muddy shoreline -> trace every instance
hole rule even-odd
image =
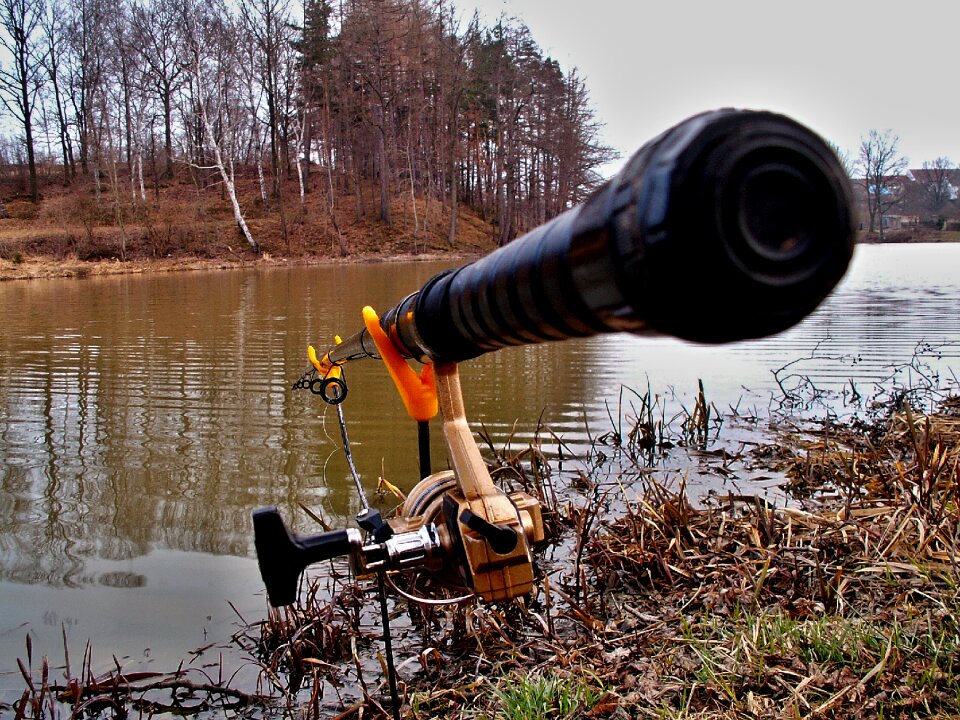
[[[269,254],[243,256],[239,255],[216,258],[201,258],[189,257],[122,261],[116,260],[82,261],[78,260],[59,260],[47,258],[26,258],[19,261],[0,259],[0,282],[5,281],[58,278],[82,278],[103,276],[179,272],[206,272],[222,270],[253,269],[266,269],[307,266],[324,266],[348,264],[405,262],[424,262],[448,260],[452,262],[466,262],[479,257],[479,253],[452,251],[448,253],[440,252],[428,252],[417,254],[387,254],[366,253],[350,255],[344,257],[316,256],[276,257]]]

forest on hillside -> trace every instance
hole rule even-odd
[[[582,200],[600,180],[596,170],[613,155],[600,141],[584,78],[545,55],[526,26],[504,18],[488,28],[443,0],[306,0],[302,6],[285,0],[0,0],[0,41],[7,49],[0,70],[0,93],[8,132],[0,142],[0,167],[7,184],[19,184],[22,195],[36,203],[46,187],[87,187],[103,203],[149,204],[177,177],[202,175],[232,202],[233,216],[254,251],[258,243],[246,228],[244,200],[235,191],[242,178],[264,208],[282,213],[316,196],[333,227],[344,214],[367,214],[390,226],[396,206],[408,200],[415,216],[418,200],[441,206],[449,243],[457,237],[458,208],[465,206],[493,225],[500,245]]]

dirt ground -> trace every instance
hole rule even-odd
[[[66,188],[56,184],[45,187],[42,200],[35,204],[0,185],[9,218],[0,219],[0,280],[231,268],[250,266],[336,262],[360,262],[478,256],[495,248],[494,227],[467,207],[459,206],[455,244],[449,244],[450,207],[435,199],[418,199],[414,205],[408,197],[394,197],[389,225],[379,219],[379,206],[372,191],[337,198],[331,210],[328,195],[319,188],[306,195],[302,205],[296,183],[285,183],[281,196],[261,200],[256,183],[250,178],[238,181],[241,208],[261,252],[255,253],[238,230],[229,201],[208,178],[195,182],[187,176],[165,182],[143,202],[127,192],[118,198],[105,188],[98,190],[87,180]]]

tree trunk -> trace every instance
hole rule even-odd
[[[450,222],[448,238],[448,246],[453,247],[456,243],[457,235],[459,182],[458,173],[458,155],[457,150],[458,146],[457,127],[458,104],[454,104],[454,112],[451,115],[451,127],[449,149],[449,178],[450,200]]]
[[[163,97],[165,144],[165,176],[169,179],[173,178],[172,110],[171,95],[169,88],[166,88]]]
[[[228,167],[224,160],[220,145],[215,136],[207,112],[202,83],[202,74],[200,70],[200,51],[198,42],[193,48],[195,68],[194,72],[196,80],[197,106],[199,110],[199,119],[202,126],[202,130],[213,150],[215,165],[220,175],[232,207],[234,218],[244,238],[254,253],[260,254],[260,246],[252,234],[246,222],[237,197],[232,161]]]
[[[35,203],[39,201],[39,195],[38,180],[35,156],[32,123],[29,109],[24,118],[24,127],[29,176],[29,192],[31,200]],[[25,82],[22,89],[24,100],[24,107],[27,108],[28,90]]]
[[[381,108],[380,113],[380,122],[376,129],[377,139],[376,143],[377,157],[377,170],[379,174],[380,206],[380,219],[385,225],[390,225],[392,221],[390,203],[390,188],[389,183],[390,165],[387,154],[385,131],[383,124],[383,112]]]
[[[451,203],[450,208],[450,222],[448,240],[448,245],[453,248],[456,244],[458,228],[457,229],[458,215],[458,191],[456,173],[456,158],[451,155],[450,182]]]
[[[240,207],[233,178],[232,164],[228,173],[228,169],[224,166],[218,143],[213,143],[214,153],[217,167],[226,188],[233,212],[234,218],[244,238],[254,253],[259,254],[260,250],[259,245],[252,235],[246,222]]]

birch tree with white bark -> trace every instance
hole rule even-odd
[[[235,149],[241,124],[240,111],[242,105],[237,96],[238,79],[233,69],[238,66],[235,51],[238,46],[235,24],[225,6],[214,7],[210,3],[204,8],[209,14],[202,14],[189,2],[184,9],[184,28],[190,63],[191,84],[196,95],[196,109],[204,140],[213,156],[213,168],[218,172],[232,207],[234,218],[243,237],[254,253],[260,253],[260,248],[247,223],[238,199],[234,165]]]

